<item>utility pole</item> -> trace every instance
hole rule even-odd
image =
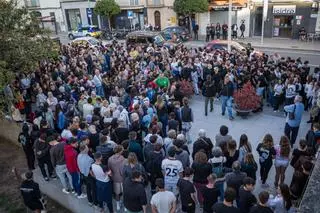
[[[231,50],[231,33],[232,17],[232,0],[229,0],[228,15],[228,52],[232,51]]]
[[[262,22],[261,37],[261,44],[265,43],[264,42],[264,29],[265,21],[267,20],[268,6],[268,0],[264,0],[263,3],[263,15]]]

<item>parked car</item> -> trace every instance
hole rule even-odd
[[[177,26],[169,26],[171,27],[167,27],[161,31],[165,40],[171,40],[173,34],[177,35],[182,41],[187,41],[191,39],[192,38],[189,32],[185,27]]]
[[[226,40],[214,40],[212,41],[207,43],[206,46],[207,49],[216,50],[227,50],[228,46],[228,41]],[[240,53],[246,54],[247,45],[243,43],[240,43],[235,41],[231,41],[231,50],[235,50],[238,52],[242,52]],[[255,55],[262,56],[263,54],[264,53],[260,51],[255,49],[254,51]]]
[[[90,47],[97,47],[101,46],[102,43],[97,39],[92,37],[81,37],[83,38],[78,38],[74,39],[71,43],[73,45],[86,45],[84,46],[88,45]]]
[[[79,30],[69,32],[68,36],[70,40],[72,40],[76,38],[85,37],[87,36],[94,37],[98,38],[102,33],[102,32],[97,26],[93,25],[88,25],[90,26],[82,26],[77,29]]]

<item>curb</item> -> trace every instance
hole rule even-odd
[[[280,47],[266,46],[256,45],[252,44],[252,47],[264,49],[269,49],[273,50],[271,49],[280,50],[292,50],[304,52],[313,52],[320,53],[320,50],[318,49],[310,49],[294,48],[288,48]]]

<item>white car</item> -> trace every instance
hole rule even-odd
[[[89,45],[87,46],[91,47],[99,47],[101,45],[101,41],[98,40],[98,39],[91,37],[80,37],[82,38],[77,38],[72,41],[71,44]]]

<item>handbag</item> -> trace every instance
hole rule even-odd
[[[289,112],[289,120],[294,120],[295,118],[295,113],[296,105],[294,105],[294,107],[293,112]]]

